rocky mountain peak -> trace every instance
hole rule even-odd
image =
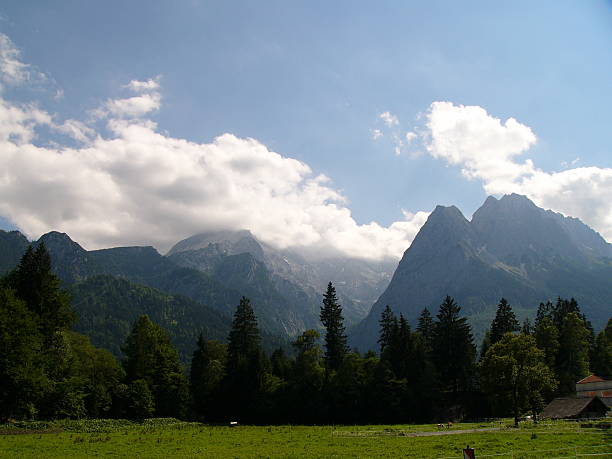
[[[84,253],[86,252],[84,248],[74,241],[65,233],[55,231],[51,231],[41,236],[35,244],[44,243],[49,252],[56,252],[60,251],[63,253],[70,252],[75,253]]]
[[[221,231],[200,233],[183,240],[174,245],[167,254],[169,256],[177,253],[205,249],[213,245],[217,251],[226,255],[235,255],[243,253],[249,253],[255,257],[258,261],[263,261],[264,257],[264,251],[261,245],[252,234],[249,230],[239,230],[237,231]]]

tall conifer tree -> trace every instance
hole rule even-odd
[[[476,351],[470,327],[465,318],[459,316],[460,308],[452,297],[447,296],[440,307],[435,324],[432,345],[434,362],[443,382],[454,392],[467,389],[470,385],[473,375],[474,363]]]
[[[255,412],[255,404],[264,384],[265,368],[265,359],[261,347],[261,340],[256,317],[252,306],[248,298],[242,297],[235,312],[228,340],[225,383],[223,388],[226,392],[226,403],[231,415],[243,419],[249,419]]]
[[[379,322],[380,326],[380,332],[378,342],[380,346],[380,350],[381,356],[384,351],[386,347],[390,345],[392,340],[394,323],[396,320],[395,316],[389,305],[387,305],[381,314],[381,318]]]
[[[490,346],[500,341],[504,334],[511,332],[519,331],[520,326],[510,305],[505,298],[501,298],[497,308],[496,315],[491,325],[490,336]]]
[[[335,289],[330,281],[325,294],[324,293],[323,303],[320,314],[320,319],[325,329],[325,356],[326,368],[329,370],[337,370],[340,366],[344,357],[348,351],[347,344],[347,339],[343,323],[342,308],[338,301]]]

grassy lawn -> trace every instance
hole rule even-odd
[[[178,457],[244,458],[356,457],[410,457],[419,458],[462,457],[461,450],[468,444],[476,449],[477,458],[492,455],[496,458],[545,458],[578,457],[582,454],[602,454],[594,457],[612,457],[612,431],[593,428],[582,428],[576,423],[559,422],[524,426],[518,429],[511,428],[508,423],[457,424],[451,427],[451,431],[484,428],[502,428],[495,431],[462,433],[456,432],[450,435],[411,437],[413,433],[438,432],[436,425],[354,426],[239,426],[234,428],[165,420],[151,420],[140,424],[123,421],[90,420],[43,423],[25,423],[0,427],[0,456],[14,458],[124,457],[155,458]]]

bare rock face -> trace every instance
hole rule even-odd
[[[425,306],[435,315],[443,298],[450,294],[462,307],[462,312],[469,317],[477,335],[488,326],[501,297],[507,298],[520,317],[532,315],[540,302],[558,297],[574,297],[596,327],[608,318],[612,291],[612,246],[597,233],[579,220],[539,208],[525,196],[513,194],[498,199],[491,197],[475,212],[471,221],[467,220],[456,207],[437,207],[405,253],[387,288],[373,306],[369,315],[353,330],[352,342],[362,350],[375,349],[380,315],[386,304],[414,323]]]

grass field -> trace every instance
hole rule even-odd
[[[458,424],[441,431],[434,425],[354,426],[239,426],[234,428],[176,421],[168,419],[159,419],[136,423],[109,420],[65,421],[46,423],[22,423],[0,426],[0,456],[10,458],[54,458],[97,457],[164,458],[168,457],[203,458],[288,458],[373,457],[462,458],[462,449],[468,444],[476,450],[476,457],[513,458],[612,457],[612,429],[584,428],[574,422],[554,422],[525,425],[518,429],[511,428],[509,422]],[[462,432],[475,429],[498,429],[478,432]]]

